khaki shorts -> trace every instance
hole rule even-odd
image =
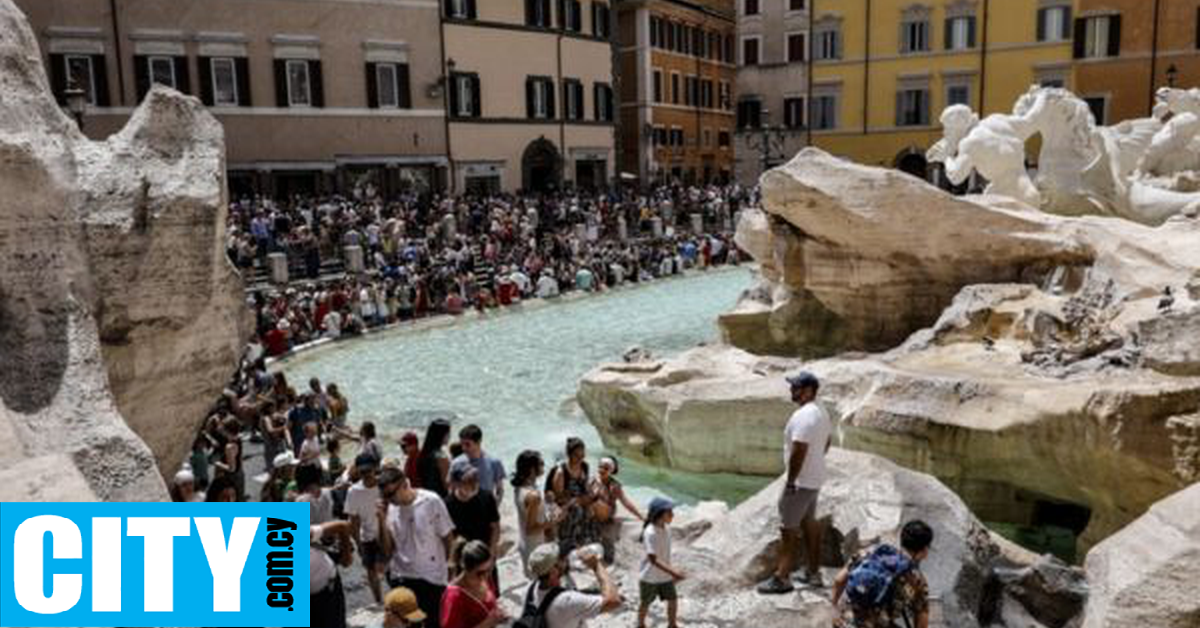
[[[815,517],[816,506],[819,493],[819,489],[805,489],[801,488],[790,491],[783,491],[778,503],[781,522],[781,527],[786,530],[795,530],[800,529],[804,521]]]

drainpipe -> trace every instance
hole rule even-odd
[[[871,47],[871,32],[872,0],[865,0],[865,7],[864,65],[863,90],[863,100],[862,121],[863,135],[869,135],[869,113],[870,91]]]
[[[814,30],[816,6],[818,0],[814,0],[808,4],[808,30],[807,41],[808,45],[806,87],[806,105],[807,109],[805,129],[806,133],[806,146],[813,146],[813,133],[811,115],[813,110],[812,103],[814,80],[815,50],[814,37]]]
[[[443,85],[442,94],[444,114],[443,118],[444,134],[444,142],[447,164],[448,189],[450,194],[456,193],[456,170],[454,157],[451,147],[451,140],[450,123],[451,117],[449,91],[454,87],[450,77],[447,72],[447,63],[445,36],[445,26],[446,20],[439,7],[439,34],[440,56],[440,71]]]
[[[1154,0],[1151,53],[1150,62],[1149,94],[1147,116],[1152,116],[1155,102],[1156,85],[1157,77],[1157,67],[1159,51],[1159,38],[1160,4],[1161,0]]]
[[[126,100],[121,34],[118,15],[118,5],[117,0],[109,0],[109,4],[114,43],[114,52],[115,56],[119,93],[119,102],[121,106],[125,106]]]
[[[990,0],[983,0],[983,12],[981,26],[980,51],[980,68],[979,105],[978,110],[980,119],[986,116],[986,103],[987,59],[988,36],[990,15]]]
[[[560,190],[563,188],[564,172],[567,160],[568,150],[565,142],[566,108],[565,97],[559,109],[559,144],[561,153],[556,184]],[[563,70],[562,47],[564,36],[563,30],[559,29],[557,36],[557,44],[556,48],[557,58],[557,78],[555,90],[562,92],[563,78]]]

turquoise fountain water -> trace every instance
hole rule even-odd
[[[396,437],[407,428],[421,433],[434,416],[451,416],[455,431],[470,422],[483,428],[485,449],[502,460],[511,472],[516,455],[523,449],[539,449],[549,464],[560,456],[567,436],[579,436],[587,443],[592,460],[603,450],[598,435],[573,400],[578,380],[586,371],[602,362],[616,360],[634,344],[660,355],[675,353],[717,338],[716,316],[734,305],[739,293],[750,284],[749,270],[727,269],[520,311],[506,311],[444,327],[421,330],[401,329],[303,354],[286,362],[283,368],[295,386],[314,376],[325,382],[336,382],[351,401],[350,422],[374,421],[386,436],[388,454],[397,454]],[[620,477],[640,502],[659,491],[686,503],[715,498],[736,503],[760,489],[768,482],[763,478],[682,473],[623,461]]]

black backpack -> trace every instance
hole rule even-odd
[[[535,580],[529,587],[521,616],[511,624],[511,628],[549,628],[546,614],[552,603],[565,589],[559,587],[552,588],[547,592],[540,605],[534,605],[535,593],[538,584]]]

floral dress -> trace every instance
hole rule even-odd
[[[565,555],[578,548],[600,542],[600,528],[591,515],[590,510],[576,503],[566,506],[566,515],[558,528],[558,540],[561,554]],[[581,476],[573,476],[567,465],[563,464],[557,469],[564,476],[564,496],[555,496],[561,505],[572,499],[584,499],[590,495],[590,486],[587,464],[584,465]]]

